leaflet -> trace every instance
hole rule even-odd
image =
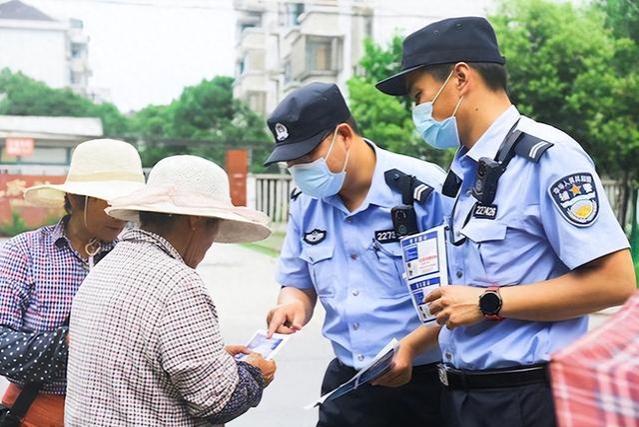
[[[274,333],[271,338],[267,338],[267,331],[263,330],[258,330],[247,344],[246,347],[253,352],[261,354],[264,359],[268,360],[272,360],[288,340],[290,336],[288,335]],[[245,354],[239,354],[235,356],[236,360],[243,360],[249,356]]]
[[[413,302],[421,322],[425,324],[431,322],[435,319],[424,302],[425,297],[437,287],[448,284],[448,271],[446,249],[446,227],[442,225],[411,236],[404,237],[400,242],[404,266],[404,278]]]
[[[393,359],[399,347],[399,343],[396,339],[392,339],[375,357],[369,364],[348,381],[339,386],[332,391],[322,396],[314,402],[304,407],[304,409],[311,409],[328,401],[336,399],[357,389],[363,385],[371,383],[385,374],[391,369]]]

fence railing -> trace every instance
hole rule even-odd
[[[249,182],[247,186],[249,193],[249,205],[267,214],[274,223],[287,223],[290,195],[291,191],[294,185],[290,175],[278,174],[254,174],[249,177]]]

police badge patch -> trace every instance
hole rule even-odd
[[[589,226],[596,220],[599,210],[599,203],[598,196],[593,176],[589,173],[576,173],[565,177],[554,183],[549,189],[549,193],[555,204],[566,220],[576,226],[581,227]]]
[[[324,230],[315,229],[312,231],[304,234],[303,239],[306,243],[313,245],[319,244],[321,242],[325,239],[326,235],[326,231]]]

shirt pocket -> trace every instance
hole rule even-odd
[[[367,249],[367,260],[370,264],[370,271],[372,271],[373,280],[366,284],[366,288],[370,288],[375,292],[375,296],[381,298],[398,298],[408,296],[408,291],[403,276],[404,271],[401,247],[397,242],[383,244],[373,239]]]
[[[332,241],[326,240],[318,244],[312,245],[302,242],[302,248],[300,256],[308,265],[309,272],[317,295],[321,298],[329,298],[335,296],[335,269],[337,268],[333,259],[335,247]]]
[[[506,263],[508,248],[505,242],[508,226],[496,220],[472,219],[467,225],[462,228],[461,232],[468,240],[468,251],[466,254],[465,264],[467,272],[467,276],[481,280],[487,285],[494,284],[502,284],[498,279],[502,277],[504,270],[508,267]]]

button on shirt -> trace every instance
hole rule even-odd
[[[320,199],[301,194],[291,205],[287,233],[279,264],[277,279],[280,284],[306,290],[313,288],[326,312],[323,333],[331,342],[336,355],[342,363],[360,370],[393,338],[401,339],[419,326],[420,322],[402,277],[403,267],[400,246],[398,241],[376,240],[375,231],[392,231],[391,208],[401,203],[401,194],[388,187],[384,178],[384,171],[395,168],[412,175],[436,189],[423,204],[414,203],[421,230],[442,224],[446,201],[439,193],[444,177],[443,171],[435,165],[412,158],[385,151],[368,142],[375,151],[376,163],[370,190],[364,202],[354,212],[349,212],[338,195]],[[440,361],[439,352],[435,349],[420,356],[416,361],[416,365]]]
[[[458,244],[448,244],[450,276],[455,284],[485,287],[492,285],[513,286],[533,283],[557,277],[600,257],[628,247],[628,242],[612,211],[591,159],[577,143],[563,132],[520,115],[515,107],[510,107],[493,124],[470,150],[462,148],[455,157],[451,169],[463,182],[452,214],[450,239]],[[462,369],[480,370],[538,363],[549,360],[550,354],[583,335],[587,329],[587,316],[556,322],[538,322],[507,319],[499,322],[483,321],[477,324],[452,330],[443,328],[438,338],[445,362]],[[507,133],[519,118],[519,130],[554,144],[537,163],[516,155],[500,179],[494,203],[498,207],[496,219],[476,218],[468,215],[477,201],[468,193],[474,184],[478,160],[482,157],[494,158]],[[592,223],[577,225],[567,219],[553,199],[550,190],[563,179],[569,180],[578,175],[575,192],[595,189],[598,197],[598,212]],[[593,181],[586,183],[579,180],[590,175]]]

